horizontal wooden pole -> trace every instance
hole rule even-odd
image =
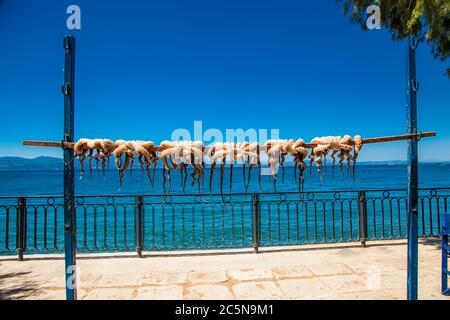
[[[61,148],[63,147],[63,143],[61,142],[40,141],[34,141],[27,140],[23,141],[23,143],[24,146],[46,147],[50,147]],[[64,147],[67,148],[73,148],[74,143],[64,143]]]
[[[373,138],[369,138],[363,139],[363,144],[369,144],[376,143],[389,142],[405,140],[409,140],[417,138],[425,138],[434,137],[436,136],[436,132],[423,132],[425,133],[411,134],[407,134],[392,136],[381,137]]]
[[[436,136],[436,132],[423,132],[425,133],[412,134],[408,134],[389,136],[382,137],[368,138],[362,139],[363,144],[369,144],[389,142],[407,140],[418,138],[427,138]],[[33,141],[27,140],[22,142],[24,146],[50,147],[63,148],[73,148],[74,143],[43,141]],[[309,148],[313,148],[317,146],[317,144],[307,143],[302,146]],[[153,151],[159,151],[159,147],[155,147]]]

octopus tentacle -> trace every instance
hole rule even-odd
[[[180,168],[180,186],[183,193],[186,193],[184,192],[183,183],[184,171],[184,167],[181,163]]]
[[[282,171],[282,182],[284,185],[285,177],[285,169],[284,165],[285,163],[285,158],[287,154],[285,153],[281,153],[280,158],[281,159],[280,162],[281,167]]]
[[[247,182],[245,184],[245,190],[246,194],[248,192],[248,188],[250,183],[251,176],[251,172],[254,165],[251,163],[250,162],[250,157],[248,157],[247,160],[248,169],[248,173]]]
[[[360,152],[363,146],[363,144],[362,137],[359,135],[357,135],[353,137],[354,145],[353,165],[353,178],[355,182],[356,176],[356,162],[358,158]]]
[[[211,164],[210,171],[210,175],[209,186],[210,192],[212,192],[212,188],[213,176],[216,166],[216,162],[214,162]]]
[[[257,163],[259,170],[258,177],[258,181],[261,192],[263,190],[261,181],[262,169],[260,159],[260,147],[258,144],[257,149]]]
[[[223,184],[224,172],[226,160],[226,156],[223,156],[221,164],[220,179],[220,193],[223,194]]]
[[[234,163],[234,162],[235,161],[231,160],[230,169],[230,176],[229,180],[230,178],[229,185],[229,192],[231,195],[232,189],[233,173]]]
[[[84,174],[84,162],[86,158],[86,155],[88,151],[88,139],[83,138],[78,141],[74,144],[74,151],[75,155],[79,157],[80,167],[81,171],[80,172],[80,178],[81,180]]]

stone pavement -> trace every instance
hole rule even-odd
[[[406,240],[368,242],[368,248],[361,248],[358,243],[316,245],[285,247],[261,248],[261,254],[254,254],[251,249],[239,250],[176,252],[166,253],[145,253],[145,257],[140,259],[133,254],[111,254],[79,255],[78,262],[80,280],[79,299],[296,299],[404,299],[406,295]],[[62,255],[25,256],[26,262],[17,262],[14,257],[0,257],[0,299],[64,299],[64,261]],[[438,239],[419,240],[419,299],[450,299],[440,294],[440,243]]]

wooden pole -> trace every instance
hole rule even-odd
[[[425,132],[423,133],[418,133],[406,134],[390,136],[381,137],[369,138],[362,139],[363,144],[369,144],[390,142],[408,140],[435,137],[437,132]],[[22,142],[24,146],[48,147],[63,148],[70,149],[74,147],[74,143],[70,142],[62,142],[42,141],[38,141],[26,140]],[[302,145],[307,148],[315,148],[318,144],[309,143]],[[159,151],[159,147],[154,147],[152,151]]]

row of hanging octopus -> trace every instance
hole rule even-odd
[[[246,193],[249,187],[252,168],[258,167],[259,171],[258,179],[261,190],[262,156],[267,156],[268,169],[273,180],[275,190],[278,177],[278,170],[281,166],[282,179],[284,183],[284,176],[286,156],[292,156],[294,165],[294,177],[301,193],[304,189],[304,173],[309,165],[310,171],[314,162],[322,180],[322,169],[326,164],[328,154],[331,159],[334,175],[334,166],[337,159],[342,172],[343,164],[347,163],[348,173],[354,178],[356,162],[364,141],[359,135],[353,137],[346,135],[344,136],[333,136],[319,137],[312,139],[310,143],[316,147],[306,149],[304,139],[292,140],[269,140],[263,144],[246,142],[240,143],[215,143],[207,148],[201,141],[163,141],[158,148],[152,141],[132,141],[101,139],[80,139],[74,146],[75,155],[79,158],[81,169],[81,179],[84,174],[84,162],[88,157],[90,170],[92,175],[92,162],[95,161],[98,170],[100,165],[103,172],[109,166],[110,158],[114,155],[121,187],[125,173],[129,168],[132,173],[135,158],[137,159],[142,171],[146,172],[152,186],[154,185],[155,176],[158,160],[162,161],[163,187],[165,193],[167,181],[170,189],[171,172],[179,170],[181,177],[181,187],[184,192],[188,176],[191,177],[192,187],[197,183],[200,192],[200,184],[204,186],[206,166],[205,159],[209,160],[210,165],[209,178],[209,189],[212,190],[214,172],[220,163],[220,193],[223,194],[224,174],[226,163],[230,165],[229,190],[231,194],[233,175],[233,169],[236,162],[241,162],[244,185]],[[188,168],[192,168],[192,173],[188,173]]]

